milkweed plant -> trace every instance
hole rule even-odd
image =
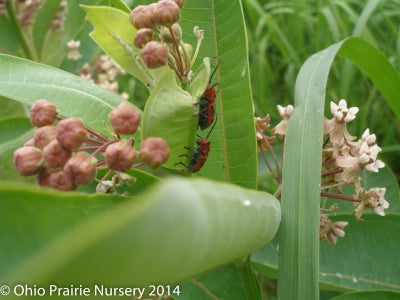
[[[30,182],[19,186],[5,184],[0,186],[13,204],[4,203],[0,217],[11,221],[6,227],[12,236],[13,212],[19,205],[34,211],[52,209],[54,214],[34,226],[34,233],[25,227],[21,236],[41,238],[44,226],[50,226],[58,213],[83,211],[85,216],[69,222],[67,217],[49,236],[27,252],[16,250],[15,262],[0,272],[0,279],[11,286],[24,280],[28,283],[46,285],[51,277],[60,287],[66,282],[92,287],[96,281],[108,285],[146,287],[146,295],[158,299],[197,299],[205,294],[210,299],[262,299],[260,285],[270,274],[278,280],[278,299],[318,299],[319,246],[316,240],[335,248],[347,239],[353,225],[348,217],[340,218],[342,204],[346,212],[350,202],[355,220],[359,223],[371,217],[368,210],[384,218],[389,205],[386,195],[391,192],[386,185],[372,186],[363,179],[386,168],[379,156],[378,137],[366,128],[360,137],[353,136],[348,128],[362,109],[344,99],[329,101],[330,111],[323,117],[326,82],[332,60],[338,52],[351,60],[369,75],[385,97],[398,100],[398,93],[391,94],[392,84],[400,82],[397,72],[379,52],[362,39],[354,38],[346,39],[310,57],[298,74],[294,104],[276,106],[281,120],[273,120],[273,107],[262,117],[254,116],[248,63],[247,42],[241,1],[212,1],[166,0],[129,6],[121,0],[82,2],[80,6],[64,1],[5,1],[0,2],[0,15],[17,33],[18,51],[0,54],[1,96],[19,102],[25,110],[24,132],[13,141],[12,154],[5,156],[19,174]],[[383,86],[381,78],[352,52],[364,47],[371,47],[372,58],[397,75]],[[279,261],[267,272],[258,255],[278,238]],[[257,160],[266,167],[274,183],[269,183],[268,193],[257,189]],[[55,40],[62,40],[62,59],[57,64],[43,49]],[[79,34],[66,33],[70,14],[79,12],[82,27]],[[78,276],[81,269],[90,269],[100,260],[107,271]],[[60,265],[50,253],[54,247],[67,247],[60,254],[64,261]],[[25,256],[41,254],[43,258],[26,263]],[[19,242],[3,242],[9,249],[19,249]],[[288,278],[283,274],[294,267],[301,271]],[[312,249],[309,261],[301,257],[302,250]],[[143,102],[135,100],[139,84],[142,89]],[[40,271],[34,269],[40,262],[51,266]],[[208,274],[219,284],[214,288],[204,274]],[[31,191],[33,195],[29,204],[23,195]],[[230,274],[232,284],[221,280],[224,275]],[[146,296],[132,292],[128,295],[141,299]],[[60,199],[58,203],[42,201],[49,198]],[[129,294],[116,294],[115,290],[109,294],[116,298]],[[231,16],[218,16],[221,11],[229,11]],[[119,257],[121,264],[112,264],[113,257]],[[63,294],[77,295],[66,287]],[[6,250],[0,260],[10,259]],[[333,282],[346,290],[346,283]],[[28,297],[37,290],[27,288]],[[385,285],[399,291],[399,285]],[[294,142],[293,135],[300,139],[300,144]],[[43,289],[49,295],[57,292]],[[298,257],[293,265],[290,257]]]

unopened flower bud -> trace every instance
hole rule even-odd
[[[57,124],[56,131],[56,136],[59,143],[64,147],[72,151],[78,149],[87,138],[87,133],[85,128],[81,120],[77,118],[69,118],[61,121]]]
[[[172,43],[175,40],[178,44],[181,40],[182,36],[182,30],[179,24],[177,22],[170,27],[170,29],[166,27],[162,27],[161,32],[161,38],[164,42],[168,43]],[[171,34],[171,30],[172,31],[173,37]]]
[[[183,45],[183,49],[181,45],[179,47],[179,51],[181,56],[184,56],[184,52],[182,51],[185,51],[187,56],[191,57],[193,50],[193,49],[192,45],[188,43],[184,43]]]
[[[35,102],[30,111],[30,117],[32,124],[36,126],[36,127],[40,127],[53,124],[55,122],[57,115],[56,107],[51,103],[46,100],[42,99],[40,99]]]
[[[182,8],[184,4],[185,0],[172,0],[180,7],[178,8]]]
[[[71,151],[61,146],[57,140],[54,140],[44,147],[43,152],[44,159],[46,163],[49,168],[62,168],[71,156]]]
[[[153,19],[153,14],[155,6],[156,5],[140,5],[134,8],[130,14],[130,20],[133,26],[138,29],[145,28],[152,28],[154,24]]]
[[[96,174],[96,169],[97,159],[89,154],[85,152],[78,152],[67,161],[64,167],[65,173],[69,175],[72,179],[72,183],[77,186],[83,184],[87,184],[91,182],[95,178]]]
[[[149,28],[140,28],[136,33],[134,40],[134,44],[137,48],[142,49],[149,41],[154,40],[154,35],[153,31]]]
[[[54,172],[50,174],[49,179],[49,183],[52,188],[65,191],[71,191],[76,190],[77,186],[73,185],[72,179],[69,174],[68,174],[63,170],[59,170],[61,171]]]
[[[164,45],[159,42],[155,41],[150,41],[145,45],[141,51],[141,56],[147,66],[148,67],[154,69],[152,68],[157,68],[167,64],[168,58],[168,48]]]
[[[136,150],[127,142],[122,140],[112,144],[108,146],[104,154],[105,160],[107,165],[110,169],[122,172],[125,172],[129,170],[136,159]]]
[[[29,140],[25,142],[24,146],[30,146],[34,147],[35,143],[35,142],[34,138],[33,138],[29,139]]]
[[[34,135],[35,147],[42,149],[53,140],[56,138],[56,128],[52,125],[48,125],[42,127],[36,128]]]
[[[38,174],[44,165],[44,161],[41,150],[37,148],[29,146],[25,146],[20,148],[15,151],[13,156],[15,168],[21,176],[29,176],[33,175]]]
[[[178,21],[180,17],[180,8],[177,3],[176,3],[172,0],[159,0],[161,1],[157,2],[155,8],[154,7],[153,21],[158,24],[163,26],[170,27],[170,26]]]
[[[170,151],[168,147],[167,143],[164,139],[156,137],[149,137],[142,142],[141,147],[139,154],[139,157],[141,161],[153,167],[157,167],[166,162],[170,155]]]
[[[119,135],[120,134],[130,135],[135,133],[139,125],[141,116],[138,111],[127,102],[125,101],[120,104],[114,109],[111,112],[108,116],[109,119],[115,133]]]
[[[42,169],[39,174],[36,175],[36,180],[39,185],[43,187],[51,187],[50,181],[50,177],[51,173],[49,169],[46,167]]]

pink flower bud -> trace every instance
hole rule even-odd
[[[83,184],[87,184],[91,182],[95,178],[96,174],[96,167],[97,159],[89,154],[85,152],[79,152],[71,157],[67,162],[64,167],[65,173],[71,177],[73,184],[77,186]]]
[[[137,48],[142,49],[145,45],[147,43],[152,40],[154,40],[154,35],[153,31],[149,28],[140,28],[136,33],[134,40],[134,44]]]
[[[35,147],[42,149],[53,140],[56,138],[56,128],[52,125],[49,125],[37,128],[36,129],[34,135],[34,141]]]
[[[164,42],[168,43],[172,43],[175,38],[175,41],[179,43],[181,41],[182,35],[182,30],[179,24],[178,23],[174,23],[170,28],[172,32],[173,36],[172,36],[170,31],[169,28],[165,27],[162,27],[161,32],[161,38]]]
[[[177,3],[176,3],[172,0],[160,0],[156,5],[154,9],[153,20],[156,23],[163,26],[170,27],[179,20],[180,16],[180,8]]]
[[[154,5],[140,5],[136,7],[135,7],[130,14],[130,20],[134,27],[138,29],[145,28],[150,28],[154,26],[153,17]]]
[[[29,140],[25,142],[24,146],[30,146],[34,147],[35,143],[35,142],[34,138],[33,138],[29,139]]]
[[[136,159],[136,151],[130,144],[122,140],[112,144],[108,146],[104,154],[105,160],[107,165],[110,169],[122,172],[125,172],[129,170]]]
[[[155,41],[149,41],[143,48],[141,52],[141,56],[148,68],[157,68],[167,64],[168,58],[168,48],[164,45],[159,42]]]
[[[38,174],[41,169],[42,169],[44,165],[44,161],[41,150],[37,148],[29,146],[25,146],[16,150],[13,155],[14,163],[16,169],[21,176],[29,176],[33,175]]]
[[[116,108],[112,110],[108,117],[115,133],[119,135],[122,134],[130,135],[135,133],[139,125],[141,116],[137,110],[127,102],[123,102],[116,107]]]
[[[56,107],[51,103],[46,100],[42,99],[40,99],[35,102],[30,111],[30,117],[32,124],[36,126],[36,127],[40,127],[53,124],[55,122],[57,115]]]
[[[180,7],[178,8],[182,8],[184,4],[185,0],[172,0]]]
[[[69,174],[66,174],[64,170],[59,170],[61,171],[54,172],[50,174],[49,179],[49,183],[52,188],[65,191],[71,191],[76,190],[77,187],[73,184],[72,179]]]
[[[142,142],[141,147],[139,154],[139,157],[141,161],[153,167],[157,167],[166,162],[170,156],[170,152],[166,141],[161,138],[155,137],[149,137]]]
[[[77,118],[69,118],[61,121],[57,124],[56,130],[56,134],[58,142],[64,147],[72,151],[77,150],[87,138],[87,133],[85,128],[81,120]]]
[[[44,147],[43,152],[44,159],[46,163],[49,168],[62,168],[71,156],[71,151],[61,146],[57,140],[54,140]]]
[[[39,185],[43,187],[51,187],[50,181],[50,177],[51,173],[49,169],[46,167],[44,167],[40,172],[40,173],[36,175],[36,180]]]

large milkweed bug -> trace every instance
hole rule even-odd
[[[214,124],[205,138],[201,138],[199,135],[197,141],[196,140],[197,148],[194,149],[187,147],[184,148],[192,152],[192,156],[190,157],[185,154],[179,156],[183,156],[191,158],[190,159],[188,166],[181,162],[176,163],[175,165],[179,165],[178,164],[182,165],[188,169],[191,173],[195,173],[199,171],[203,166],[207,160],[210,149],[210,142],[208,139],[212,130],[213,130],[216,124],[217,120],[217,118],[215,118]]]
[[[211,80],[219,66],[219,59],[217,58],[217,64],[213,71],[211,75],[205,91],[200,99],[199,104],[199,127],[203,130],[210,126],[214,120],[216,105],[215,100],[217,92],[215,88],[217,85],[219,89],[219,82],[211,86]]]

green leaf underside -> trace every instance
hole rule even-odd
[[[212,70],[216,63],[212,58],[218,56],[220,65],[211,81],[211,84],[219,83],[219,91],[217,95],[216,104],[218,123],[214,130],[210,135],[211,149],[206,163],[199,174],[213,179],[232,182],[250,188],[256,188],[257,157],[256,152],[256,144],[252,100],[248,69],[247,46],[241,3],[237,0],[210,1],[186,1],[181,14],[180,24],[183,30],[183,40],[195,46],[197,41],[193,33],[194,25],[204,30],[204,38],[199,52],[198,65],[203,57],[211,57]],[[208,130],[198,132],[203,137],[208,134]]]
[[[400,241],[393,238],[393,232],[400,230],[400,214],[388,214],[384,217],[370,213],[363,215],[364,222],[357,222],[352,214],[340,214],[330,219],[334,221],[348,221],[349,225],[345,227],[346,236],[339,238],[336,245],[329,244],[325,241],[320,242],[320,262],[319,277],[321,289],[341,291],[382,289],[400,291],[400,275],[399,270],[400,264],[397,258],[397,253],[400,246]],[[252,262],[255,269],[260,273],[272,278],[277,278],[278,237],[271,242],[252,254]]]
[[[6,55],[0,54],[0,89],[0,95],[26,104],[31,105],[38,99],[46,99],[55,105],[60,115],[67,117],[81,117],[86,126],[108,136],[108,132],[103,124],[104,121],[108,122],[108,115],[112,109],[116,107],[123,99],[116,95],[100,87],[77,76],[61,70],[44,65],[19,58]]]
[[[3,196],[0,202],[0,239],[4,249],[0,252],[1,280],[6,283],[24,282],[37,284],[75,282],[85,285],[89,285],[100,282],[109,285],[145,286],[157,283],[176,283],[246,255],[271,240],[277,231],[280,220],[280,203],[269,194],[245,189],[226,184],[218,184],[204,180],[189,180],[180,178],[165,181],[139,198],[125,198],[103,195],[89,196],[80,194],[60,193],[46,191],[32,191],[30,187],[1,184],[0,189]]]
[[[378,66],[382,63],[387,71],[391,74],[395,72],[393,68],[379,52],[365,41],[357,38],[349,38],[331,46],[324,50],[310,57],[303,65],[297,78],[295,92],[296,96],[294,113],[290,120],[285,141],[285,152],[283,176],[282,211],[282,219],[280,249],[280,274],[278,280],[281,284],[278,288],[278,292],[282,298],[313,298],[318,297],[318,280],[315,276],[318,269],[318,255],[319,251],[318,232],[320,199],[319,194],[322,136],[325,94],[327,80],[334,57],[339,53],[352,61],[367,74],[390,103],[394,102],[399,103],[399,94],[394,91],[400,84],[398,75],[385,82],[382,78],[383,74],[371,66]],[[365,56],[364,49],[368,49],[369,55]],[[394,104],[393,108],[396,113],[397,108]]]
[[[171,154],[169,159],[163,166],[170,168],[181,168],[183,167],[174,165],[179,162],[186,162],[188,160],[179,156],[183,154],[191,155],[191,153],[183,147],[192,147],[195,141],[195,134],[199,117],[195,116],[196,110],[194,100],[189,93],[183,90],[177,85],[173,71],[169,70],[160,80],[156,87],[152,91],[146,104],[143,115],[142,140],[148,137],[161,137],[167,142]]]
[[[110,56],[127,72],[145,84],[148,88],[152,89],[163,75],[167,67],[163,67],[155,69],[148,69],[140,56],[140,49],[136,48],[133,43],[136,32],[135,27],[130,23],[129,14],[121,10],[112,7],[92,6],[82,6],[87,12],[89,21],[93,24],[94,30],[90,35],[102,49]]]

